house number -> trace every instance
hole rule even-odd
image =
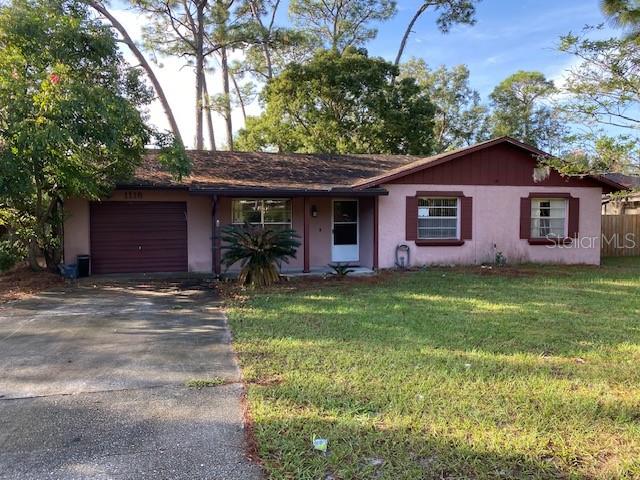
[[[124,194],[125,199],[142,199],[143,195],[142,192],[132,191],[125,191]]]

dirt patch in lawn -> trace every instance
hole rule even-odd
[[[60,276],[47,272],[34,272],[26,267],[18,267],[10,271],[0,274],[0,303],[3,303],[14,300],[22,299],[47,289],[63,285],[64,281]]]

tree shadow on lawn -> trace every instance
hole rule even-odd
[[[284,337],[301,340],[327,340],[363,343],[373,346],[400,343],[416,347],[447,348],[455,350],[479,350],[499,354],[531,353],[538,355],[582,356],[593,350],[609,349],[616,350],[620,344],[640,344],[640,300],[637,288],[629,286],[583,283],[576,285],[541,284],[533,285],[518,279],[506,285],[456,285],[453,277],[447,286],[440,280],[430,284],[401,283],[388,290],[380,291],[375,287],[353,287],[347,292],[332,287],[295,295],[270,294],[263,298],[259,297],[251,305],[252,309],[239,313],[244,323],[256,328],[268,338]]]
[[[640,299],[637,294],[638,274],[570,276],[562,279],[496,278],[430,272],[391,276],[386,285],[339,285],[288,294],[275,291],[259,295],[231,315],[238,334],[238,348],[249,379],[257,382],[249,388],[262,457],[277,478],[412,478],[632,478],[640,474],[638,433],[640,379],[633,362],[640,356]],[[314,435],[329,438],[332,453],[326,458],[309,448]],[[262,382],[266,378],[279,378],[279,382]]]

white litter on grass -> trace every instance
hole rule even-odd
[[[319,438],[314,438],[313,443],[313,448],[324,453],[326,453],[328,445],[328,441],[327,439]]]
[[[472,365],[469,363],[467,363],[463,366],[468,369],[471,368]]]

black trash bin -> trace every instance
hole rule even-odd
[[[77,255],[77,267],[78,277],[88,277],[90,274],[90,255]]]

